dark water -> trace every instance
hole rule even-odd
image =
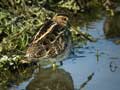
[[[25,75],[24,74],[18,75],[18,77],[15,76],[16,79],[14,81],[15,83],[10,86],[13,86],[8,89],[11,90],[26,90],[26,86],[28,90],[73,90],[73,88],[76,90],[120,90],[120,45],[116,45],[113,41],[112,39],[105,39],[105,37],[103,31],[103,27],[105,19],[104,17],[102,20],[98,20],[98,21],[91,23],[90,27],[86,29],[86,27],[81,28],[85,31],[90,33],[93,37],[97,38],[97,42],[89,42],[88,40],[87,44],[82,47],[75,47],[74,50],[74,56],[72,53],[69,57],[69,58],[64,61],[63,60],[63,65],[58,67],[56,71],[54,71],[50,68],[38,69],[32,71]],[[21,77],[25,77],[20,81],[18,79],[21,79]],[[16,84],[17,79],[20,82]]]

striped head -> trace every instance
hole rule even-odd
[[[55,15],[52,19],[52,20],[61,26],[64,27],[67,25],[68,21],[68,16],[64,14],[57,14],[59,15]]]

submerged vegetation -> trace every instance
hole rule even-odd
[[[98,12],[103,8],[105,0],[99,1],[101,0],[1,0],[0,3],[0,68],[8,68],[8,66],[16,66],[12,68],[16,68],[18,64],[19,66],[19,61],[25,54],[26,49],[31,41],[35,33],[37,32],[44,21],[51,18],[51,17],[57,13],[65,13],[67,10],[68,15],[71,14],[70,17],[70,18],[74,16],[78,17],[82,17],[81,18],[82,21],[77,21],[81,26],[84,25],[89,24],[90,21],[94,20],[94,18],[100,18],[101,14],[102,13],[95,13]],[[72,27],[71,26],[71,31],[73,36],[73,40],[76,41],[75,44],[80,42],[81,44],[81,41],[85,42],[86,38],[78,37],[82,35],[78,34],[77,37],[74,33],[74,30],[78,30],[79,32],[80,27],[79,25],[75,25],[76,20],[73,19],[71,23],[70,23]],[[88,40],[90,36],[91,40],[92,39],[90,35],[89,34],[85,34]],[[95,15],[91,18],[92,17],[89,17],[88,13],[92,15],[93,14]],[[84,15],[84,17],[81,16]],[[14,52],[14,56],[13,54]]]

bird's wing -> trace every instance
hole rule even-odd
[[[58,24],[56,23],[52,25],[47,31],[47,33],[46,31],[43,35],[33,42],[33,44],[35,43],[39,43],[37,42],[39,41],[46,37],[49,33],[53,31],[53,28]]]
[[[41,25],[39,30],[35,35],[32,41],[34,42],[36,40],[40,37],[41,37],[41,35],[47,31],[47,30],[51,25],[52,23],[53,25],[53,21],[49,20],[47,21],[43,24]]]
[[[48,27],[46,23],[46,25],[44,24],[43,28],[42,26],[40,31],[39,29],[39,32],[36,34],[34,39],[32,43],[34,44],[39,42],[37,41],[39,41],[46,37],[49,33],[53,31],[55,26],[58,24],[53,22],[52,21],[51,26],[49,23]]]

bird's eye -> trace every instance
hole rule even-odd
[[[62,20],[66,21],[67,19],[66,18],[62,18]]]

